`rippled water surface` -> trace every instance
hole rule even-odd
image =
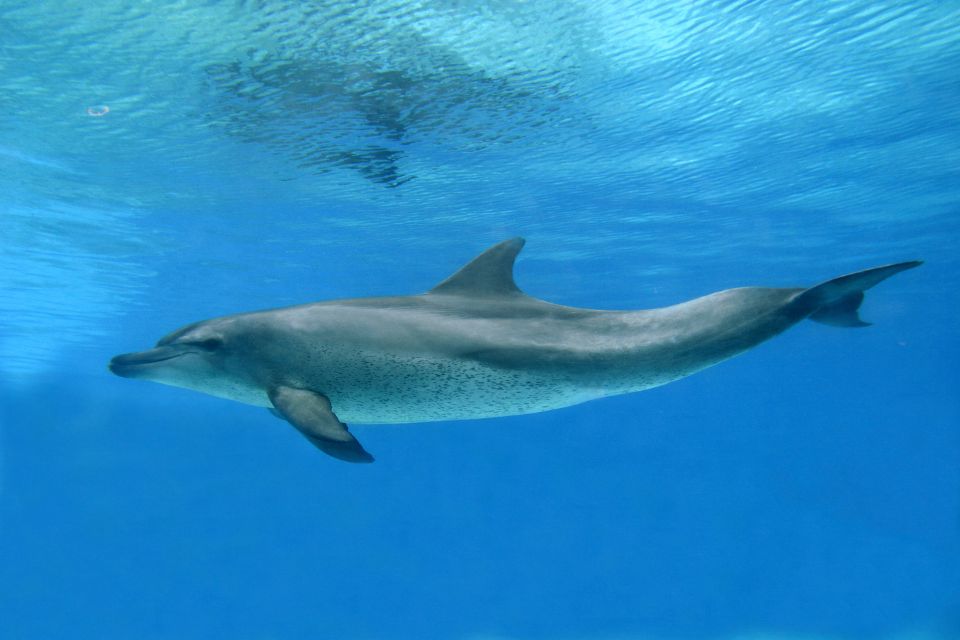
[[[955,315],[960,305],[960,2],[448,1],[316,2],[0,2],[0,636],[14,638],[586,638],[851,638],[949,640],[960,637],[960,343]],[[669,388],[524,418],[358,430],[380,461],[359,472],[322,459],[265,412],[182,391],[109,377],[104,364],[115,353],[143,348],[183,323],[222,314],[322,299],[425,291],[489,244],[519,234],[529,240],[516,272],[525,291],[558,303],[603,308],[648,308],[742,285],[806,286],[860,268],[916,258],[927,264],[872,291],[863,312],[876,327],[848,332],[807,323],[756,352]]]

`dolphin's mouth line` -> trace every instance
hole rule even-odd
[[[188,354],[188,352],[182,352],[166,356],[154,358],[148,358],[137,361],[137,360],[127,363],[123,363],[128,365],[147,364],[152,364],[166,361],[178,358]]]

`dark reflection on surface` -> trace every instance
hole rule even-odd
[[[222,98],[210,115],[212,121],[244,141],[263,144],[295,161],[298,166],[323,174],[338,167],[350,168],[375,183],[394,188],[416,177],[404,169],[404,146],[420,141],[444,147],[475,150],[517,137],[517,126],[539,128],[550,119],[549,103],[521,84],[488,76],[449,56],[426,50],[417,69],[378,68],[369,61],[285,57],[280,54],[252,55],[246,60],[206,66],[206,72],[213,89]]]

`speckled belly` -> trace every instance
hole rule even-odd
[[[423,357],[381,357],[354,358],[348,366],[339,367],[337,373],[326,372],[317,379],[306,381],[308,386],[327,395],[338,418],[349,423],[401,423],[482,418],[540,412],[571,405],[607,394],[582,388],[574,379],[550,372],[502,369],[467,360],[438,359]]]

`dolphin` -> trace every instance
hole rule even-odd
[[[633,311],[607,311],[556,305],[524,294],[513,281],[513,264],[525,241],[516,237],[492,246],[428,292],[419,295],[335,300],[221,317],[190,324],[163,337],[152,350],[114,356],[108,367],[117,375],[154,381],[266,408],[290,423],[323,452],[349,462],[373,462],[373,458],[349,431],[346,423],[407,423],[496,417],[547,411],[603,397],[649,389],[687,376],[746,351],[804,319],[841,327],[867,327],[857,314],[866,290],[897,273],[921,265],[920,261],[903,262],[855,272],[809,288],[744,287],[721,291],[665,308]]]

